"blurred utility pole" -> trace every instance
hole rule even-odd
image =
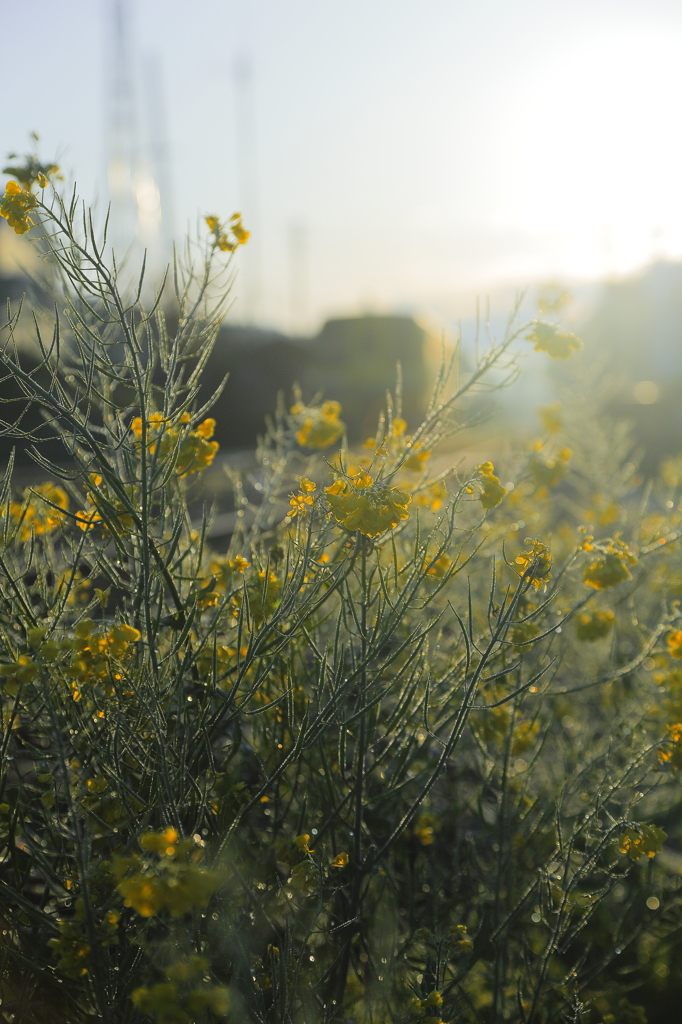
[[[309,301],[309,242],[307,226],[301,222],[290,224],[289,231],[289,312],[290,330],[292,334],[304,334],[308,331]]]
[[[170,258],[173,227],[166,120],[160,62],[154,54],[144,62],[145,117],[141,117],[138,87],[138,65],[133,28],[133,6],[130,0],[108,0],[106,8],[105,40],[107,49],[105,98],[106,102],[105,128],[108,196],[110,206],[108,250],[114,249],[119,265],[127,255],[137,252],[140,260],[135,259],[132,274],[138,272],[141,259],[140,245],[147,250],[147,285],[155,284]]]
[[[134,65],[132,51],[130,5],[129,0],[109,0],[105,30],[107,44],[106,133],[107,180],[110,206],[108,249],[114,248],[117,258],[121,260],[135,238],[137,230],[137,205],[134,192],[137,149],[136,140],[137,128]]]
[[[143,81],[145,94],[149,165],[147,176],[149,193],[155,192],[157,197],[158,220],[155,226],[156,236],[154,240],[158,251],[158,257],[164,266],[172,259],[172,249],[175,231],[170,148],[168,134],[167,113],[162,65],[158,53],[149,53],[146,57],[143,67],[144,77]]]
[[[241,280],[237,280],[238,301],[235,314],[247,323],[254,324],[259,320],[261,311],[261,243],[259,225],[259,204],[256,124],[253,69],[251,61],[247,56],[234,59],[232,71],[235,101],[236,145],[236,162],[238,174],[239,199],[245,227],[252,233],[249,242],[240,253],[241,265]]]

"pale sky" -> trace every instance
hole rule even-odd
[[[682,258],[682,4],[665,0],[213,0],[130,0],[138,62],[159,57],[164,83],[176,236],[207,212],[226,216],[240,207],[256,239],[237,282],[234,317],[246,316],[246,293],[257,321],[286,328],[314,328],[327,315],[416,308],[456,316],[474,293],[555,278],[580,281],[636,268],[658,255]],[[106,62],[112,0],[58,0],[33,11],[23,45],[4,46],[0,151],[24,150],[29,130],[40,132],[42,152],[73,172],[86,199],[104,190]],[[252,67],[252,147],[237,125],[248,101],[237,99],[234,65],[241,60]],[[243,177],[253,159],[256,179],[244,190]]]

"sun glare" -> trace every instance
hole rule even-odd
[[[680,200],[680,172],[682,161],[682,137],[677,129],[682,73],[679,57],[682,34],[629,31],[620,35],[610,32],[553,54],[552,63],[526,79],[510,113],[510,142],[518,158],[509,180],[508,198],[515,207],[515,218],[528,229],[551,236],[561,270],[581,276],[626,271],[660,256],[682,256],[682,204]]]

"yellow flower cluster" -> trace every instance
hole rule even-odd
[[[538,624],[532,621],[524,621],[515,624],[512,629],[510,638],[511,644],[519,646],[524,645],[538,635],[540,631]]]
[[[120,536],[130,533],[133,527],[133,518],[118,498],[112,495],[104,484],[102,476],[93,472],[90,476],[91,483],[95,489],[86,493],[87,502],[86,509],[76,512],[76,522],[79,528],[85,532],[100,526],[107,533],[109,528],[105,521],[105,516],[101,513],[104,511],[107,519],[113,526],[116,533]],[[127,485],[126,490],[129,497],[132,497],[133,489]]]
[[[257,574],[253,573],[247,579],[246,589],[249,613],[254,624],[259,627],[265,619],[271,615],[279,604],[282,582],[273,570],[268,573],[266,582],[266,570],[262,569]],[[233,596],[231,600],[233,614],[236,618],[242,603],[243,592],[240,588]]]
[[[451,938],[455,940],[456,943],[463,952],[468,953],[473,951],[474,945],[473,941],[468,934],[468,930],[466,925],[456,925],[458,926],[453,926],[449,929]]]
[[[643,824],[636,828],[632,827],[626,829],[619,839],[619,849],[621,854],[627,854],[632,861],[638,861],[643,855],[652,858],[660,852],[667,835],[664,831],[655,826]]]
[[[6,692],[13,696],[18,692],[18,683],[30,682],[36,675],[38,670],[38,666],[35,661],[27,655],[20,655],[15,663],[13,662],[0,664],[0,678],[5,678],[9,680],[5,685]]]
[[[447,554],[443,553],[431,565],[424,563],[430,567],[427,570],[427,575],[439,579],[443,579],[449,571],[452,565],[452,560]]]
[[[209,569],[215,581],[214,586],[219,593],[233,590],[236,586],[241,585],[238,577],[243,574],[251,567],[251,563],[244,557],[238,555],[233,558],[227,558],[223,556],[213,556],[209,562]]]
[[[448,497],[447,489],[442,481],[437,481],[429,486],[426,490],[417,492],[415,496],[415,501],[418,505],[429,508],[433,512],[438,512],[442,507],[445,501]]]
[[[598,590],[606,590],[632,578],[632,574],[629,567],[637,564],[637,559],[624,542],[620,541],[617,537],[597,545],[592,544],[592,538],[587,537],[582,546],[583,550],[594,550],[599,552],[599,556],[593,560],[584,572],[583,578],[586,585]]]
[[[213,594],[210,590],[205,593],[209,603],[217,603],[217,596],[222,593],[232,593],[231,606],[233,616],[237,616],[242,602],[243,592],[243,581],[238,577],[246,575],[247,581],[246,589],[250,615],[257,624],[263,621],[263,615],[270,615],[278,604],[282,583],[277,574],[273,570],[269,572],[267,584],[265,580],[266,570],[260,570],[256,573],[248,572],[253,568],[250,562],[240,554],[232,558],[216,556],[209,561],[209,568],[213,576]],[[218,660],[227,664],[237,652],[231,648],[218,646]]]
[[[579,614],[576,621],[576,636],[578,640],[590,642],[595,641],[606,636],[611,630],[615,622],[615,615],[613,611],[609,610],[603,612],[596,610],[592,612],[584,612]]]
[[[306,407],[300,402],[295,403],[290,409],[291,415],[296,418],[297,429],[295,435],[297,443],[303,447],[322,449],[327,448],[341,437],[345,430],[345,424],[338,418],[341,411],[341,405],[335,401],[326,401],[319,407]]]
[[[38,206],[38,198],[30,191],[22,188],[16,181],[11,180],[7,183],[4,195],[0,200],[0,216],[6,219],[16,234],[26,234],[34,224],[34,220],[30,217],[30,212]]]
[[[484,509],[488,510],[493,508],[500,504],[507,492],[506,488],[503,487],[498,477],[494,473],[494,467],[493,463],[488,461],[481,464],[477,467],[477,472],[481,488],[481,492],[479,498]]]
[[[533,747],[536,741],[540,727],[539,721],[535,720],[524,720],[515,725],[513,732],[511,750],[513,754],[518,754],[523,753]]]
[[[289,499],[290,507],[287,513],[289,518],[293,518],[298,514],[305,516],[309,510],[314,504],[314,499],[313,495],[316,490],[316,484],[305,477],[299,477],[299,493],[290,495]]]
[[[233,252],[238,246],[246,244],[251,234],[243,228],[241,213],[235,213],[231,217],[227,226],[223,225],[219,218],[213,215],[206,216],[205,221],[213,237],[213,246],[221,251]]]
[[[14,165],[3,167],[3,173],[11,175],[28,191],[32,191],[36,183],[43,190],[48,184],[50,178],[62,179],[59,166],[55,164],[43,164],[33,155],[24,157],[24,163],[20,165]],[[15,155],[11,154],[9,159],[15,159]]]
[[[159,1024],[192,1024],[204,1019],[208,1011],[223,1019],[229,1008],[229,991],[224,987],[209,984],[205,976],[209,968],[208,960],[196,954],[183,960],[177,961],[165,969],[164,973],[167,980],[148,987],[137,988],[132,994],[132,1002],[144,1014],[154,1017]]]
[[[380,481],[376,481],[367,473],[362,471],[347,479],[339,479],[325,490],[332,514],[338,523],[351,532],[356,530],[369,537],[376,536],[393,527],[409,517],[408,508],[412,496],[397,488],[383,486]]]
[[[427,846],[433,844],[436,833],[439,829],[437,818],[432,814],[428,812],[422,812],[416,822],[412,833],[422,846]]]
[[[202,850],[193,839],[182,840],[175,829],[168,828],[159,832],[146,833],[140,840],[140,846],[147,854],[155,854],[157,858],[145,857],[135,854],[130,857],[116,857],[113,863],[114,874],[119,880],[117,888],[124,898],[124,905],[133,908],[141,917],[148,918],[165,909],[174,917],[182,916],[195,909],[204,907],[220,882],[216,874],[198,866],[202,856]]]
[[[409,1006],[412,1013],[415,1016],[424,1024],[443,1024],[438,1011],[443,1004],[443,1000],[439,991],[433,990],[424,1000],[420,1000],[415,997],[409,1000]]]
[[[529,463],[529,469],[534,485],[545,493],[548,489],[556,487],[565,475],[568,464],[572,457],[572,450],[566,447],[562,447],[555,457],[545,457],[539,452],[532,457]]]
[[[58,922],[59,936],[48,940],[48,944],[60,959],[56,967],[68,977],[77,978],[88,974],[87,963],[90,957],[91,948],[85,937],[83,922],[85,918],[85,905],[82,897],[75,900],[75,910],[73,919]],[[117,911],[111,910],[106,913],[97,930],[98,945],[105,947],[118,944],[117,928],[120,916]]]
[[[430,451],[424,448],[420,442],[413,443],[411,437],[406,435],[407,423],[403,418],[397,417],[393,419],[392,430],[392,437],[385,440],[401,455],[408,453],[402,465],[404,469],[414,472],[422,472],[430,456]],[[365,444],[366,447],[376,447],[376,439],[369,438]]]
[[[97,680],[108,680],[113,672],[113,679],[121,679],[121,673],[117,671],[115,663],[121,661],[129,651],[129,645],[140,640],[142,634],[136,629],[126,624],[115,625],[107,630],[97,626],[91,619],[84,619],[75,626],[75,639],[69,643],[74,652],[65,673],[72,679],[72,696],[75,701],[79,701],[82,696],[81,688],[84,683]]]
[[[163,459],[176,456],[175,472],[182,478],[194,473],[199,472],[211,465],[220,444],[209,439],[213,436],[216,424],[214,418],[207,418],[192,431],[186,429],[191,420],[189,413],[183,413],[176,425],[160,413],[152,413],[147,423],[148,450]],[[130,427],[137,440],[141,440],[143,432],[143,421],[139,416],[132,420]]]
[[[591,507],[585,514],[585,519],[590,522],[595,522],[602,526],[607,526],[617,521],[619,517],[619,508],[617,504],[606,500],[602,494],[594,494],[591,499]]]
[[[555,434],[560,432],[563,428],[563,420],[561,414],[561,403],[557,402],[538,409],[538,414],[546,432],[550,434]]]
[[[530,545],[529,549],[517,556],[515,562],[522,568],[517,571],[520,577],[531,582],[533,587],[537,590],[551,579],[552,558],[548,549],[541,541],[526,539],[526,543]]]
[[[526,339],[533,343],[535,352],[545,351],[550,357],[565,359],[570,357],[574,351],[580,350],[583,346],[582,340],[573,334],[558,325],[535,320],[532,328],[526,335]]]
[[[46,483],[33,488],[27,488],[24,492],[24,502],[10,502],[9,513],[11,522],[18,526],[18,537],[21,542],[27,542],[33,534],[37,536],[51,533],[65,520],[64,512],[68,510],[69,504],[68,496],[62,488],[51,483]]]
[[[659,748],[658,753],[658,759],[663,764],[669,764],[675,773],[682,770],[682,723],[677,722],[671,725],[667,726],[669,736],[665,745]]]
[[[666,638],[666,644],[668,648],[668,652],[670,656],[676,659],[682,659],[682,630],[672,630]]]

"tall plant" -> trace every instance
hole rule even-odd
[[[56,170],[28,161],[7,186],[0,210],[17,232],[31,229],[50,266],[58,301],[50,338],[36,317],[37,369],[25,369],[15,340],[21,309],[8,313],[0,361],[64,447],[64,462],[53,463],[40,454],[44,437],[6,416],[1,429],[26,444],[51,481],[14,496],[10,464],[1,489],[0,612],[3,721],[0,796],[1,1009],[16,1021],[190,1022],[217,1019],[271,1022],[579,1020],[631,1005],[610,964],[648,928],[635,906],[644,875],[631,870],[659,852],[666,834],[651,821],[657,798],[681,757],[682,727],[652,715],[653,692],[663,684],[677,700],[672,666],[682,647],[671,580],[671,522],[647,540],[639,516],[612,532],[628,506],[631,471],[613,477],[607,496],[585,495],[570,452],[549,434],[516,463],[516,487],[503,486],[490,462],[457,471],[436,453],[439,444],[467,424],[466,399],[514,378],[513,346],[522,336],[553,357],[567,358],[579,340],[556,324],[513,324],[472,371],[458,379],[455,358],[441,370],[423,423],[408,433],[397,391],[362,454],[347,451],[340,406],[331,401],[280,407],[259,445],[257,471],[249,482],[233,473],[237,524],[227,552],[210,548],[211,512],[199,513],[194,481],[216,458],[208,407],[196,408],[199,380],[218,333],[232,251],[248,237],[237,214],[228,225],[207,217],[208,237],[175,261],[171,277],[178,311],[171,330],[158,298],[146,309],[141,282],[131,297],[88,212],[49,185]],[[645,674],[657,657],[664,680]],[[514,543],[531,522],[536,537]]]

